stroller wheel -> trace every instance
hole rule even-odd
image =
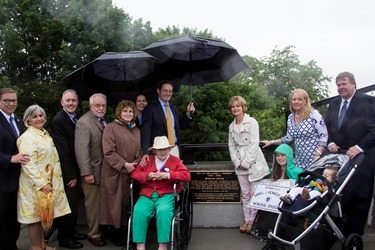
[[[351,234],[345,239],[345,240],[342,247],[343,250],[363,250],[363,241],[360,235],[358,234],[353,234],[355,233]]]
[[[282,245],[275,242],[269,242],[261,249],[264,250],[285,250],[285,247]]]

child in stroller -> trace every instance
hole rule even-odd
[[[343,249],[363,249],[363,242],[361,236],[356,234],[351,234],[345,237],[342,232],[343,216],[341,206],[341,201],[342,191],[348,183],[355,172],[363,160],[364,156],[360,153],[355,159],[351,159],[344,153],[326,155],[312,164],[307,170],[299,175],[298,187],[303,187],[313,180],[321,179],[327,182],[328,189],[319,194],[319,196],[308,200],[302,200],[301,195],[297,195],[296,199],[290,204],[281,201],[278,208],[280,212],[274,227],[273,231],[268,234],[269,240],[263,250],[276,249],[283,249],[284,245],[294,246],[295,250],[306,249],[330,249],[337,239],[341,241]],[[326,176],[322,176],[323,169],[328,166],[327,164],[340,166],[335,179],[332,184]]]
[[[298,195],[301,195],[301,200],[307,200],[315,198],[321,195],[321,193],[327,190],[328,188],[326,181],[323,180],[319,178],[315,180],[312,180],[306,185],[302,187],[295,187],[290,190],[289,193],[284,196],[280,196],[280,200],[287,204],[292,204],[295,199]],[[333,184],[333,183],[336,177],[339,167],[340,166],[336,165],[327,164],[323,166],[324,170],[322,175],[326,178],[329,183]]]

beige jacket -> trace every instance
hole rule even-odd
[[[241,126],[237,126],[235,120],[230,124],[229,129],[229,136],[228,140],[230,155],[232,161],[237,175],[249,175],[249,181],[255,181],[261,179],[269,174],[269,168],[262,152],[259,146],[259,127],[257,121],[253,118],[246,114],[245,115]],[[247,170],[241,170],[237,168],[241,165]]]
[[[100,172],[103,159],[102,138],[103,133],[103,129],[97,117],[90,111],[87,111],[78,121],[76,125],[75,132],[75,153],[78,165],[80,169],[80,174],[82,178],[88,175],[93,174],[95,179],[95,184],[100,185]]]

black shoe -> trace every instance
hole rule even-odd
[[[83,248],[83,244],[75,240],[71,240],[67,241],[61,241],[59,242],[59,246],[62,247],[70,249],[78,249]]]
[[[125,241],[122,239],[110,239],[110,241],[111,241],[113,245],[118,246],[124,246],[125,245]]]
[[[73,235],[73,239],[76,240],[83,240],[88,239],[88,236],[86,234],[76,233]]]

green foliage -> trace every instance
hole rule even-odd
[[[109,51],[125,51],[140,50],[156,40],[180,36],[186,34],[193,34],[209,38],[215,38],[211,31],[186,27],[180,28],[173,25],[153,31],[150,22],[145,22],[141,19],[134,20],[121,9],[112,6],[112,0],[25,0],[19,1],[5,0],[0,2],[0,87],[13,87],[18,91],[20,100],[17,112],[21,114],[27,106],[36,103],[46,109],[48,120],[61,108],[60,101],[61,94],[66,87],[60,80],[76,69],[88,63],[103,53]],[[183,143],[227,143],[228,126],[234,119],[228,108],[228,100],[235,95],[242,95],[248,102],[248,113],[258,121],[261,139],[277,138],[285,134],[285,114],[289,107],[289,95],[294,88],[305,88],[313,101],[327,97],[328,89],[327,83],[330,79],[322,74],[322,70],[313,59],[303,65],[293,50],[293,45],[280,50],[275,48],[269,56],[258,59],[246,55],[244,59],[250,68],[238,74],[226,83],[212,83],[201,86],[181,86],[178,92],[174,94],[173,100],[183,114],[191,97],[197,108],[193,121],[187,130],[182,131]],[[208,159],[228,159],[228,154],[214,153],[203,155]],[[82,99],[78,110],[82,114],[88,110],[87,101]],[[107,113],[110,120],[114,119],[114,107],[108,107]]]

